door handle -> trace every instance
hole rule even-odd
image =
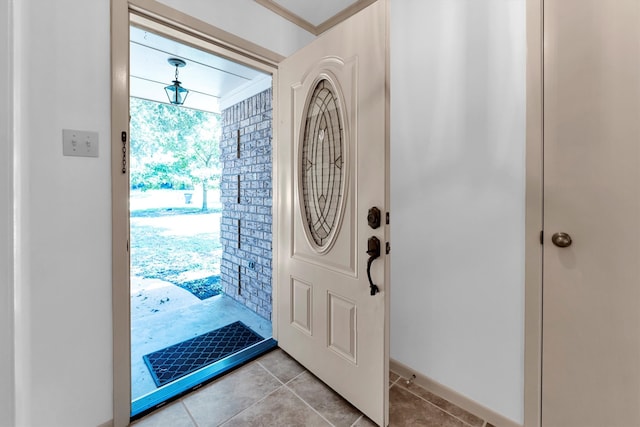
[[[369,257],[367,264],[367,274],[370,286],[370,293],[373,297],[379,290],[378,286],[374,284],[371,275],[371,266],[374,260],[380,257],[380,242],[378,238],[373,236],[368,239],[368,246],[367,253]]]
[[[572,240],[569,234],[562,232],[558,232],[553,234],[552,239],[553,244],[557,246],[557,247],[564,248],[571,246],[572,242]]]

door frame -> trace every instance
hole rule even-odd
[[[124,129],[128,133],[128,99],[129,11],[150,17],[157,22],[198,38],[210,46],[216,46],[236,55],[239,60],[255,60],[273,75],[273,85],[277,85],[277,68],[282,56],[153,0],[111,0],[111,71],[112,241],[113,369],[113,425],[117,427],[129,425],[131,399],[130,386],[130,313],[128,233],[129,228],[128,201],[123,195],[128,193],[128,174],[122,174],[122,143],[119,136]],[[543,79],[543,0],[526,0],[527,49],[526,70],[526,144],[525,261],[524,426],[529,427],[541,426],[542,272],[542,247],[539,234],[543,227]],[[273,211],[273,257],[277,256],[277,212]],[[273,158],[277,158],[277,122],[274,109],[273,130]],[[277,199],[277,163],[273,162],[273,197],[275,206]],[[276,264],[272,274],[277,277]],[[277,101],[274,89],[274,106]]]
[[[525,150],[526,154],[525,173],[526,180],[525,193],[525,284],[524,347],[524,426],[529,427],[541,427],[542,339],[543,251],[541,235],[543,229],[543,152],[544,148],[543,139],[543,20],[544,0],[526,0],[526,139]]]
[[[272,86],[277,85],[277,67],[283,56],[243,39],[153,0],[111,0],[111,174],[112,196],[112,317],[113,339],[113,427],[129,426],[131,406],[130,273],[129,234],[129,175],[128,171],[129,137],[129,28],[131,23],[159,32],[164,36],[175,39],[180,42],[244,64],[272,75]],[[273,154],[272,195],[275,206],[278,199],[277,166],[275,160],[277,156],[277,114],[274,107],[272,122],[272,150]],[[277,257],[277,213],[274,209],[272,227],[273,257]],[[273,264],[272,276],[277,277],[277,265]],[[272,292],[274,306],[277,299],[276,288]],[[272,315],[272,324],[276,325],[275,309]],[[277,103],[276,95],[274,90],[273,105]],[[277,332],[274,327],[273,336],[277,340]],[[122,137],[124,131],[127,135],[123,144]]]

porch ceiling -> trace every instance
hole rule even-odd
[[[130,90],[131,96],[167,103],[168,101],[164,88],[174,80],[175,68],[167,62],[168,58],[175,57],[185,60],[187,65],[179,69],[179,80],[189,91],[184,107],[214,112],[220,112],[219,103],[220,99],[239,90],[254,81],[264,78],[264,73],[217,56],[185,45],[142,29],[131,27],[130,38]]]

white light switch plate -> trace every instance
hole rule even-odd
[[[98,132],[63,129],[63,156],[70,156],[93,157],[98,157]]]

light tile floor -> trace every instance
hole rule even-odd
[[[281,350],[277,349],[173,403],[133,423],[135,427],[274,426],[307,426],[366,427],[376,425]],[[494,427],[485,421],[447,401],[413,384],[408,384],[405,379],[392,372],[390,376],[390,426],[397,427],[411,426],[440,427]]]

